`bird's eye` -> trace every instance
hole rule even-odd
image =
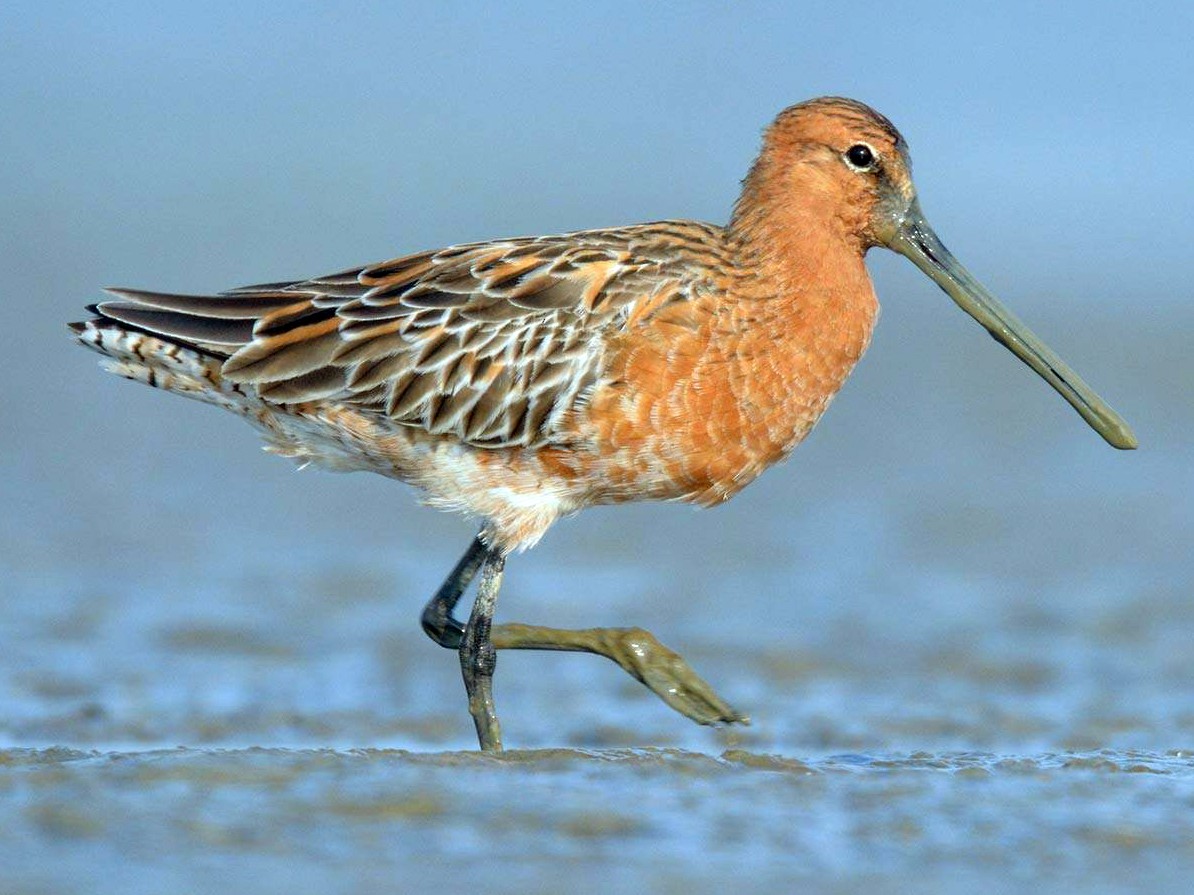
[[[859,171],[867,171],[872,169],[876,162],[876,156],[872,148],[866,144],[860,143],[852,146],[845,152],[845,159],[852,168]]]

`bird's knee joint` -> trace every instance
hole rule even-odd
[[[428,637],[441,647],[449,649],[458,649],[463,639],[464,629],[462,625],[450,616],[432,611],[424,612],[421,618],[421,626]]]

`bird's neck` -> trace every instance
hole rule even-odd
[[[741,341],[735,354],[750,368],[749,376],[772,409],[751,422],[765,432],[768,449],[781,457],[808,434],[868,346],[879,309],[864,262],[862,241],[850,238],[851,222],[843,221],[838,210],[815,190],[796,197],[774,191],[766,180],[753,183],[749,180],[727,231],[738,260],[742,297],[731,310],[737,318],[732,328]]]

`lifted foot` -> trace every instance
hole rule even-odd
[[[609,658],[646,686],[674,710],[700,724],[711,725],[740,723],[749,725],[749,717],[737,711],[718,695],[688,664],[679,654],[667,647],[648,631],[640,628],[597,628],[577,630],[559,629],[515,623],[493,625],[491,639],[495,649],[516,649],[588,652]]]

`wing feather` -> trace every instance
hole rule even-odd
[[[122,289],[110,290],[118,300],[99,303],[96,313],[135,328],[192,343],[222,359],[227,379],[256,389],[261,398],[280,404],[331,400],[390,417],[397,422],[482,447],[539,446],[560,438],[559,421],[583,396],[599,374],[610,335],[716,287],[706,259],[724,252],[722,229],[693,222],[665,222],[637,227],[454,246],[302,281],[271,283],[234,289],[217,296],[190,296]]]
[[[139,329],[157,332],[168,332],[173,336],[184,341],[205,345],[237,346],[252,338],[253,321],[249,319],[197,316],[159,309],[129,302],[103,302],[96,306],[96,312],[103,316]]]

